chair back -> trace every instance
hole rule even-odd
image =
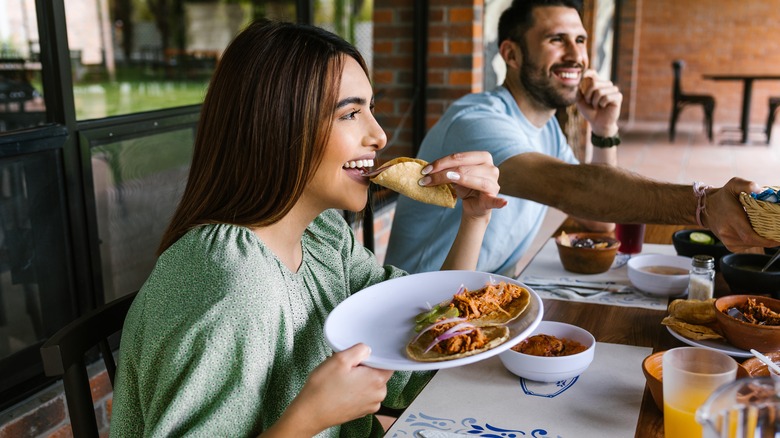
[[[675,103],[679,99],[682,94],[681,83],[681,78],[682,70],[684,66],[684,61],[678,59],[673,61],[672,64],[674,74],[673,89],[673,95]]]
[[[98,437],[98,430],[85,358],[85,354],[96,345],[100,350],[110,381],[113,387],[116,366],[108,340],[110,336],[121,330],[128,311],[137,293],[133,292],[91,311],[59,330],[43,344],[40,351],[43,361],[44,371],[47,376],[62,377],[73,435],[77,437]]]

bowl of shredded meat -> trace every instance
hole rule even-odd
[[[729,295],[717,299],[714,304],[717,310],[715,314],[717,323],[725,338],[735,347],[747,350],[754,349],[763,353],[780,350],[780,300],[764,296],[754,295]]]
[[[508,371],[520,377],[530,380],[542,382],[555,382],[576,377],[583,373],[593,360],[595,351],[595,339],[588,331],[573,325],[559,322],[547,321],[542,321],[531,335],[510,349],[503,352],[498,356]]]

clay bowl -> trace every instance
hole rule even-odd
[[[711,231],[704,229],[695,229],[693,230],[679,230],[672,235],[672,242],[677,254],[682,256],[691,257],[698,255],[708,255],[713,257],[715,261],[715,269],[720,270],[719,261],[723,256],[732,253],[725,246]],[[694,232],[698,232],[706,234],[710,236],[714,239],[715,243],[711,244],[703,244],[694,242],[690,240],[690,234]]]
[[[755,324],[739,320],[724,313],[731,307],[740,307],[745,304],[748,298],[752,298],[775,312],[780,312],[780,300],[763,296],[739,295],[729,295],[719,298],[715,301],[716,313],[716,320],[724,336],[732,346],[746,350],[754,349],[762,353],[780,350],[780,325],[772,326]]]
[[[647,356],[642,363],[642,369],[646,379],[649,390],[659,410],[663,411],[663,395],[662,372],[662,356],[665,351],[660,351]]]
[[[556,244],[561,262],[565,270],[576,273],[587,274],[595,274],[605,272],[612,266],[616,253],[620,245],[619,241],[610,235],[605,233],[572,233],[567,235],[572,243],[586,239],[590,239],[597,242],[608,241],[608,246],[604,248],[593,248],[570,246],[565,245],[561,243],[561,236],[555,237]]]
[[[648,388],[655,403],[659,410],[663,411],[663,382],[662,378],[663,370],[663,363],[662,358],[664,351],[660,351],[647,356],[642,363],[642,369],[645,376]],[[737,378],[747,377],[751,376],[748,369],[741,364],[738,364],[737,374]],[[780,352],[778,352],[778,358],[780,358]]]
[[[750,377],[763,377],[770,376],[770,372],[767,365],[760,361],[758,358],[753,357],[746,360],[741,364],[744,368]],[[765,352],[764,355],[777,364],[780,364],[780,351]]]

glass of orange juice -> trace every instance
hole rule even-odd
[[[701,425],[696,420],[695,415],[696,411],[719,386],[735,380],[737,369],[737,362],[726,354],[717,351],[696,347],[682,347],[668,350],[663,356],[663,371],[664,429],[666,438],[682,438],[701,437],[703,432]]]

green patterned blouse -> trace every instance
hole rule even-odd
[[[352,231],[337,211],[326,211],[310,225],[302,237],[303,261],[298,273],[290,272],[250,229],[226,224],[204,225],[191,230],[161,255],[153,271],[134,301],[124,325],[113,403],[111,437],[176,436],[238,437],[257,435],[275,423],[302,387],[311,371],[332,353],[323,336],[323,325],[330,311],[351,294],[371,285],[406,273],[391,266],[380,266],[371,252],[356,241]],[[396,372],[388,384],[387,406],[402,407],[409,403],[429,378],[431,374]],[[371,415],[322,432],[323,437],[358,437],[381,436],[381,428]]]

